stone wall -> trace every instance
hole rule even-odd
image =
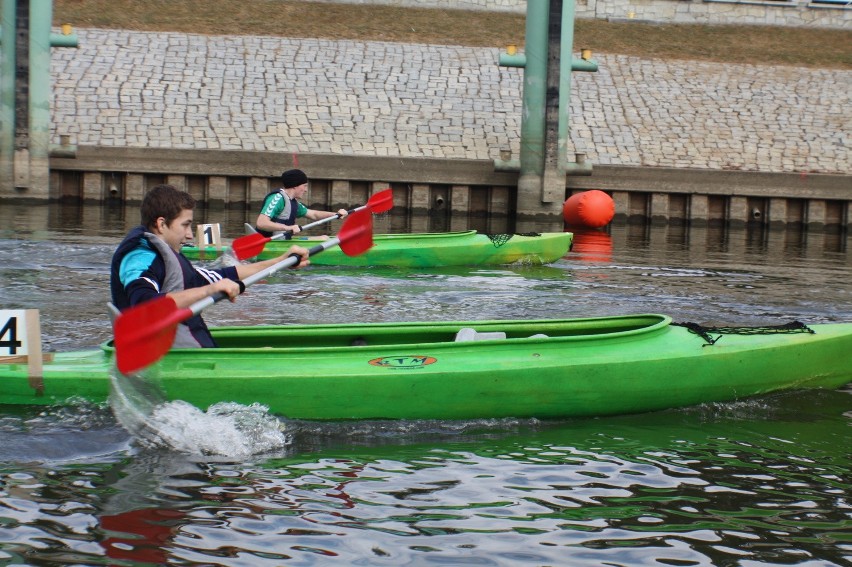
[[[630,20],[659,23],[739,24],[786,26],[798,26],[852,29],[852,1],[842,0],[576,0],[576,14],[578,18],[593,18],[615,20]],[[339,3],[370,4],[430,8],[500,11],[526,13],[526,0],[324,0]]]

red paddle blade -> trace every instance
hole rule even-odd
[[[272,239],[259,233],[254,233],[235,239],[232,243],[231,248],[238,260],[242,260],[256,256],[263,251],[266,243],[271,241]]]
[[[341,250],[348,256],[357,256],[369,250],[373,245],[373,238],[372,215],[368,209],[361,209],[347,215],[341,228],[337,236]]]
[[[124,374],[135,372],[155,362],[168,352],[174,340],[178,323],[193,315],[190,309],[179,309],[173,299],[167,295],[157,299],[137,305],[121,313],[116,319],[114,325],[114,343],[116,351],[116,362],[118,370]]]
[[[393,205],[393,194],[392,189],[388,188],[371,196],[366,205],[369,210],[373,213],[382,213],[388,211]]]

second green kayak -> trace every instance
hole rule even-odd
[[[572,244],[573,234],[569,232],[489,235],[472,230],[459,232],[400,234],[374,234],[374,247],[365,253],[354,257],[347,256],[336,246],[310,258],[313,265],[367,266],[432,267],[471,265],[525,264],[534,265],[551,263],[566,255]],[[275,240],[267,243],[263,251],[257,258],[261,260],[281,256],[292,244],[303,244],[310,241],[297,238],[289,241]],[[202,260],[215,258],[225,250],[208,247],[200,249],[192,246],[186,246],[181,250],[188,258]]]

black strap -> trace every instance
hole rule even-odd
[[[725,334],[752,335],[803,333],[815,334],[815,332],[802,322],[796,321],[792,321],[781,325],[769,326],[739,327],[726,327],[720,326],[716,327],[706,326],[691,322],[673,322],[672,326],[681,326],[686,328],[691,332],[698,335],[704,339],[708,345],[713,345]],[[719,334],[714,339],[711,335],[711,333]]]

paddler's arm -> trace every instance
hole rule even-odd
[[[225,292],[232,303],[245,288],[240,283],[229,278],[225,277],[217,281],[207,285],[169,293],[179,308],[188,307],[205,298],[220,292]],[[276,258],[253,263],[241,264],[234,267],[240,281],[288,258],[295,253],[300,257],[299,263],[292,267],[297,269],[307,266],[309,262],[309,251],[301,246],[291,246],[286,253]]]
[[[307,249],[300,246],[294,246],[289,247],[287,252],[278,257],[262,261],[237,265],[236,268],[239,279],[244,279],[286,259],[293,254],[300,256],[300,260],[298,264],[293,266],[294,269],[299,269],[309,265],[309,253]]]
[[[131,306],[137,305],[154,299],[162,295],[161,288],[162,283],[165,279],[164,263],[152,263],[151,254],[143,255],[142,262],[137,262],[134,266],[131,252],[122,262],[120,272],[121,281],[128,295],[128,299]],[[229,273],[220,273],[210,270],[203,270],[203,274],[196,269],[196,273],[190,276],[189,287],[182,290],[167,293],[175,302],[178,308],[188,307],[197,302],[220,291],[226,293],[232,301],[238,296],[241,290],[240,284],[229,277]],[[235,268],[231,267],[225,269],[232,274],[237,273]],[[139,269],[143,264],[145,269]],[[188,264],[188,260],[183,260]]]
[[[224,292],[232,303],[245,288],[239,283],[227,277],[220,279],[207,285],[167,293],[176,303],[178,308],[188,307],[205,298],[220,292]],[[293,268],[301,268],[308,265],[309,250],[299,246],[291,246],[287,252],[279,257],[268,260],[253,263],[243,264],[234,267],[240,281],[266,268],[286,259],[292,254],[296,254],[301,257],[300,262]]]
[[[344,218],[348,215],[348,211],[345,209],[340,209],[336,212],[311,209],[307,209],[305,217],[312,221],[316,221],[332,217]]]
[[[221,291],[227,294],[232,303],[241,292],[241,287],[239,283],[228,278],[224,278],[215,282],[205,286],[186,289],[180,291],[170,292],[167,295],[171,297],[175,302],[178,308],[186,308],[203,299]]]
[[[298,224],[288,225],[272,221],[270,217],[264,214],[261,214],[257,217],[255,225],[257,229],[270,232],[287,231],[292,231],[293,234],[298,234],[301,230]]]

